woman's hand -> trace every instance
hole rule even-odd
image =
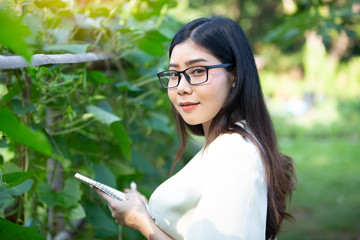
[[[128,193],[124,196],[128,201],[121,201],[114,199],[105,193],[93,186],[92,187],[102,199],[106,201],[114,219],[115,219],[116,223],[125,226],[132,228],[136,230],[140,230],[142,225],[151,218],[147,210],[145,203],[147,201],[145,197],[138,192],[130,193],[129,189],[124,192]]]
[[[93,186],[91,186],[97,193],[102,199],[106,201],[114,219],[115,219],[116,223],[139,231],[148,239],[171,239],[168,235],[161,230],[155,223],[149,213],[146,206],[147,204],[147,199],[142,195],[138,192],[130,192],[130,190],[125,190],[126,196],[125,194],[126,201],[121,201],[114,199],[105,193]]]

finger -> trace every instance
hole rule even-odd
[[[114,199],[99,189],[93,186],[92,187],[97,194],[104,200],[108,203],[111,203]]]
[[[144,195],[140,194],[139,195],[140,199],[146,204],[148,204],[148,200]]]
[[[132,197],[132,194],[130,193],[126,193],[125,195],[125,199],[128,200]]]
[[[133,180],[130,185],[131,191],[132,192],[137,192],[137,185]]]

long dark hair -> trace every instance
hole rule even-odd
[[[178,44],[190,39],[200,46],[206,49],[223,63],[233,63],[234,67],[226,70],[232,71],[235,76],[235,84],[223,106],[214,118],[209,129],[210,135],[217,136],[223,133],[236,132],[251,139],[257,147],[261,155],[264,164],[267,179],[268,195],[268,200],[266,230],[266,239],[275,239],[279,231],[283,219],[287,219],[291,220],[292,216],[286,212],[286,196],[290,199],[294,188],[294,183],[296,180],[293,160],[289,157],[279,152],[275,133],[272,122],[266,107],[253,54],[247,39],[243,31],[239,25],[233,21],[229,19],[221,17],[212,17],[208,18],[200,18],[190,22],[185,25],[177,32],[172,41],[170,46],[169,55],[171,58],[173,48]],[[201,124],[197,125],[190,125],[185,122],[172,105],[173,112],[177,127],[179,139],[179,147],[174,162],[173,167],[184,153],[189,133],[203,136],[204,132]],[[245,120],[252,133],[252,135],[236,123]]]

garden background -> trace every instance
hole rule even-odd
[[[354,0],[186,0],[182,1],[162,0],[1,0],[0,5],[0,56],[20,55],[30,62],[33,54],[74,54],[97,53],[107,59],[94,62],[23,67],[16,69],[4,69],[0,60],[0,101],[0,239],[142,239],[139,234],[129,229],[118,227],[104,204],[88,186],[74,179],[74,173],[78,172],[119,189],[129,186],[132,180],[136,181],[140,191],[149,196],[159,183],[168,177],[177,144],[176,132],[171,116],[166,90],[162,89],[155,74],[166,68],[168,63],[167,50],[173,34],[184,23],[201,16],[222,15],[232,18],[242,26],[254,50],[263,88],[282,151],[293,157],[296,164],[298,184],[289,209],[296,219],[295,224],[286,223],[278,239],[360,239],[360,96],[360,4]],[[202,140],[194,137],[178,169],[199,149]]]

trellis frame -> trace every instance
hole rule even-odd
[[[32,56],[30,63],[25,60],[22,56],[6,56],[0,55],[0,70],[12,69],[16,69],[28,67],[33,66],[37,66],[53,64],[66,64],[79,63],[99,61],[109,59],[109,56],[101,53],[95,53],[73,54],[67,53],[65,54],[36,54]]]

